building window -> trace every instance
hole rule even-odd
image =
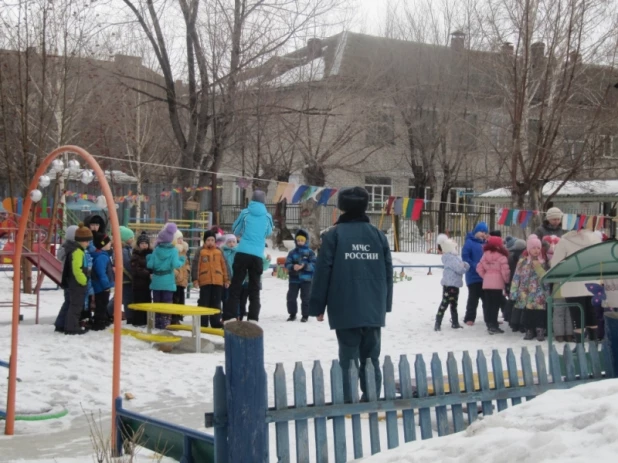
[[[454,213],[463,213],[467,212],[467,208],[470,204],[473,191],[473,188],[462,187],[457,187],[449,189],[449,210]]]
[[[369,205],[368,210],[373,212],[382,210],[390,195],[392,195],[392,182],[390,178],[376,177],[366,177],[365,182],[366,183],[365,187],[369,194]]]
[[[567,160],[574,163],[582,156],[580,160],[582,164],[585,159],[582,155],[584,150],[585,143],[583,140],[571,139],[565,139],[564,144],[564,153]]]
[[[409,179],[408,197],[411,198],[422,198],[427,201],[431,199],[431,188],[429,187],[425,187],[422,195],[418,194],[417,195],[418,189],[414,182],[414,179]]]
[[[394,115],[387,110],[382,110],[373,114],[369,119],[366,131],[366,141],[367,145],[378,146],[382,146],[388,144],[394,144],[395,140],[395,124]]]
[[[603,136],[601,142],[602,143],[601,150],[601,157],[607,159],[618,159],[618,137],[610,136]]]
[[[234,182],[233,187],[233,205],[240,206],[244,206],[243,201],[243,190],[239,187],[237,183]]]

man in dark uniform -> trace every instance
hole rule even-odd
[[[348,373],[351,360],[357,365],[363,395],[361,400],[366,400],[365,365],[367,359],[371,359],[375,370],[376,393],[379,398],[382,378],[379,362],[381,343],[381,328],[385,326],[386,313],[391,311],[393,290],[393,270],[389,244],[384,234],[371,224],[366,212],[368,204],[368,193],[363,187],[341,189],[338,198],[338,207],[343,213],[336,224],[322,234],[322,242],[317,260],[310,298],[309,314],[322,322],[327,309],[330,328],[336,331],[339,348],[339,358],[344,380],[344,397],[346,402],[350,401],[350,383]]]

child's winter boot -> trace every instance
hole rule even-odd
[[[528,331],[527,329],[524,338],[524,340],[532,340],[535,338],[535,334],[532,329],[531,331],[530,328]]]
[[[457,311],[451,311],[451,328],[456,329],[463,329],[458,320],[458,315]]]
[[[597,328],[595,327],[587,327],[588,340],[591,342],[597,341],[598,339],[597,332]]]
[[[537,341],[542,342],[545,340],[545,330],[542,328],[537,328],[536,331],[536,337]]]
[[[434,331],[441,331],[441,324],[442,318],[438,316],[436,316],[436,319],[434,327]]]

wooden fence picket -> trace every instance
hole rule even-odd
[[[413,396],[410,365],[406,355],[401,355],[399,365],[399,374],[401,397],[404,399],[411,399]],[[403,417],[404,439],[406,443],[416,440],[416,433],[414,415],[414,411],[410,409],[403,410]]]
[[[353,439],[354,453],[354,458],[357,459],[362,458],[363,454],[362,443],[362,439],[361,418],[359,414],[354,414],[351,416],[352,422]],[[358,388],[358,370],[355,362],[350,362],[349,373],[349,380],[350,396],[352,403],[359,403]]]
[[[595,342],[591,342],[590,345],[589,351],[592,370],[592,374],[593,378],[598,379],[602,378],[602,370],[600,358],[599,353],[599,349],[600,345]]]
[[[428,397],[427,375],[425,363],[422,355],[417,353],[415,363],[415,376],[417,388],[418,399]],[[431,423],[430,408],[419,408],[419,422],[421,430],[421,439],[427,439],[432,438],[432,430]]]
[[[555,345],[553,344],[549,354],[551,375],[552,377],[552,384],[559,384],[563,382],[562,371],[560,361],[560,357],[558,353]]]
[[[509,388],[518,388],[520,385],[519,380],[519,376],[515,356],[512,348],[507,348],[507,366],[509,381]],[[521,398],[512,398],[511,402],[513,406],[521,404],[522,400]]]
[[[391,360],[390,356],[385,356],[383,367],[383,378],[385,398],[387,400],[395,400],[396,396],[396,392],[394,372],[394,366]],[[389,449],[398,447],[399,443],[397,417],[397,411],[387,411],[386,414],[387,438],[387,445]]]
[[[437,353],[433,353],[431,363],[432,380],[435,397],[444,397],[445,395],[444,380],[441,361]],[[440,405],[435,407],[436,412],[436,416],[438,436],[443,436],[448,434],[448,417],[446,405]]]
[[[275,409],[278,410],[288,409],[285,371],[282,363],[277,363],[274,375],[274,389]],[[279,462],[290,462],[289,435],[289,422],[277,422],[275,426],[276,430],[276,436],[277,456]]]
[[[588,361],[585,349],[583,344],[577,344],[576,349],[576,354],[579,366],[579,371],[580,379],[588,379]],[[592,344],[588,344],[591,346],[592,348]]]
[[[492,353],[492,368],[494,380],[494,388],[499,391],[505,389],[503,368],[502,364],[502,360],[498,351],[494,349]],[[497,399],[497,406],[498,412],[505,410],[508,406],[508,401],[505,399]]]
[[[308,419],[296,419],[295,423],[296,453],[297,463],[309,463],[309,450],[308,427]],[[296,362],[296,363],[293,375],[294,391],[294,404],[296,408],[303,408],[307,406],[306,381],[306,377],[302,362]]]
[[[457,395],[461,394],[460,383],[456,359],[453,353],[449,351],[447,361],[447,370],[450,393]],[[463,408],[462,404],[453,404],[451,406],[454,432],[459,432],[465,429],[463,414]]]
[[[315,417],[314,420],[315,438],[316,452],[316,458],[318,463],[328,463],[328,449],[326,423],[326,417]],[[312,370],[312,378],[313,400],[315,406],[324,406],[325,402],[325,396],[323,372],[320,361],[316,360]]]
[[[565,372],[566,372],[565,376],[567,382],[575,381],[576,377],[575,370],[573,355],[571,349],[567,343],[564,347],[563,354],[563,359],[565,367]]]
[[[531,358],[528,349],[523,346],[521,355],[522,369],[524,380],[524,386],[534,386],[534,380],[531,363]],[[533,399],[535,396],[527,396],[526,399],[527,401]]]
[[[536,368],[538,381],[538,384],[542,386],[546,386],[549,384],[547,372],[545,356],[541,346],[536,346],[535,355]]]
[[[371,360],[367,359],[365,366],[365,390],[368,402],[377,402],[377,395],[375,377],[375,372],[373,364]],[[371,451],[372,455],[380,452],[380,439],[378,423],[378,416],[377,412],[369,412],[369,421],[370,441]]]
[[[342,413],[340,416],[333,417],[334,450],[336,463],[341,463],[347,461],[346,433],[345,430],[345,414]],[[331,391],[333,406],[333,408],[344,403],[343,384],[342,370],[338,361],[333,359],[330,372],[331,380]]]
[[[466,394],[471,394],[475,392],[474,379],[474,375],[471,358],[468,351],[464,351],[462,361],[462,366],[464,378],[465,390]],[[471,424],[478,419],[477,402],[468,402],[466,403],[468,419],[468,424]]]
[[[485,356],[482,350],[477,350],[477,370],[480,388],[482,391],[486,392],[490,390],[487,363]],[[482,411],[484,416],[491,415],[493,412],[493,405],[491,400],[487,401],[482,401]]]

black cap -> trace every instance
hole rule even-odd
[[[361,187],[354,187],[350,188],[346,188],[339,191],[338,198],[338,209],[346,213],[359,214],[366,212],[368,205],[369,195],[366,189]]]
[[[101,249],[107,245],[111,240],[109,236],[107,234],[103,233],[95,233],[93,239],[93,243],[96,249]]]
[[[499,230],[493,230],[489,232],[490,237],[491,236],[502,237],[501,231]]]
[[[216,234],[215,232],[211,230],[207,230],[206,232],[205,230],[203,237],[203,241],[206,242],[207,238],[212,237],[216,239]]]

